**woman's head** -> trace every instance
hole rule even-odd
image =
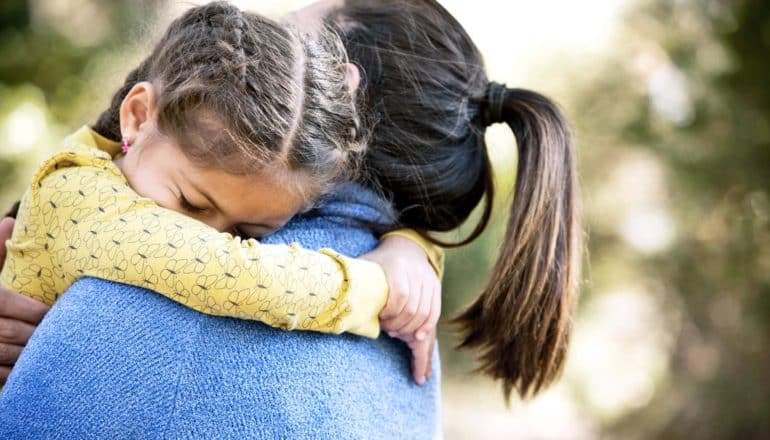
[[[133,143],[137,154],[142,148],[144,140],[155,142],[160,139],[177,146],[192,163],[236,175],[273,174],[281,170],[287,183],[298,178],[297,192],[301,187],[304,198],[310,199],[322,191],[347,170],[354,155],[361,150],[363,144],[355,107],[354,93],[347,84],[344,52],[337,37],[332,32],[319,32],[308,38],[286,27],[255,14],[247,13],[225,2],[216,2],[191,9],[173,21],[150,55],[132,72],[114,98],[110,109],[102,114],[93,128],[111,139],[125,139]],[[128,98],[142,96],[146,104]]]
[[[404,226],[441,232],[457,228],[480,202],[486,198],[481,221],[462,245],[476,238],[489,223],[494,192],[492,170],[484,137],[486,126],[500,122],[508,123],[516,138],[519,157],[515,190],[506,235],[491,279],[479,298],[455,320],[464,336],[460,346],[480,349],[481,371],[503,380],[506,395],[514,390],[524,397],[552,382],[562,370],[569,336],[571,314],[576,298],[582,252],[579,199],[574,147],[569,127],[556,105],[539,93],[497,85],[488,81],[480,52],[461,25],[434,0],[345,0],[330,5],[325,19],[339,29],[350,60],[363,70],[359,102],[374,122],[364,168],[367,180],[392,198]]]
[[[455,228],[463,222],[482,198],[489,183],[485,177],[490,175],[484,141],[484,128],[478,124],[481,102],[484,98],[488,81],[480,52],[462,27],[443,7],[432,1],[389,0],[380,2],[372,0],[351,0],[342,2],[327,15],[327,20],[339,29],[350,60],[361,67],[363,80],[359,98],[360,104],[375,123],[365,164],[367,177],[393,200],[404,224],[417,228],[436,231],[447,231]]]

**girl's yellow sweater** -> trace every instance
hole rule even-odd
[[[294,245],[268,245],[222,233],[194,219],[161,207],[134,192],[111,158],[120,145],[102,137],[87,127],[83,127],[65,140],[64,150],[44,162],[34,175],[31,186],[22,199],[12,238],[7,242],[8,254],[4,269],[0,275],[0,284],[50,305],[75,281],[82,277],[96,277],[151,289],[177,302],[207,314],[257,320],[287,330],[299,329],[333,333],[349,332],[373,338],[379,335],[378,315],[387,300],[388,288],[382,269],[374,263],[348,258],[328,249],[309,251]],[[443,252],[407,230],[402,233],[425,249],[439,274],[443,264]]]

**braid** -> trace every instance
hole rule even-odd
[[[293,140],[293,159],[302,166],[311,166],[319,168],[337,168],[334,173],[343,178],[355,178],[367,144],[367,132],[363,129],[355,98],[355,91],[349,90],[342,66],[347,60],[344,49],[335,32],[326,26],[311,38],[305,35],[299,35],[304,52],[304,67],[301,80],[305,90],[305,94],[299,124],[298,135]],[[326,124],[331,120],[335,120],[339,123],[333,125],[336,129],[331,137],[326,137],[326,144],[331,153],[328,157],[322,158],[307,151],[317,149],[314,145],[324,138],[323,133],[330,129],[326,126],[318,126],[319,122]],[[325,118],[314,118],[321,108],[325,114]]]
[[[230,73],[238,86],[243,90],[248,83],[247,70],[248,64],[242,41],[245,23],[241,11],[237,8],[228,4],[223,4],[221,13],[210,17],[209,20],[213,35],[217,41],[217,46],[223,48],[230,59],[222,58],[223,63],[231,69]]]
[[[302,170],[315,179],[308,185],[308,194],[317,193],[350,168],[345,164],[363,151],[364,144],[353,93],[348,89],[342,64],[347,61],[337,34],[323,31],[318,38],[309,39],[298,37],[292,29],[255,14],[244,12],[227,2],[212,2],[189,10],[173,22],[145,61],[127,76],[122,86],[114,96],[108,110],[101,114],[93,129],[109,139],[120,140],[120,107],[131,88],[141,81],[150,81],[156,89],[156,119],[158,132],[173,139],[190,159],[240,175],[257,171],[272,163],[282,164],[290,170]]]

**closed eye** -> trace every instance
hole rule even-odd
[[[248,224],[244,225],[239,225],[234,228],[234,234],[243,238],[254,238],[259,239],[275,232],[278,228],[273,227],[265,225],[250,225]]]
[[[192,205],[182,193],[180,193],[179,198],[179,203],[182,208],[188,212],[192,214],[199,214],[205,211],[205,209]]]

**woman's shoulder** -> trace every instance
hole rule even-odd
[[[332,248],[341,253],[350,256],[356,256],[368,252],[376,246],[378,237],[385,231],[391,228],[395,220],[391,204],[371,190],[356,183],[348,182],[338,185],[330,192],[317,201],[312,209],[295,217],[279,231],[261,240],[266,243],[287,243],[296,242],[309,249]]]
[[[33,337],[17,367],[20,373],[11,378],[0,400],[0,433],[17,428],[21,432],[101,434],[123,436],[129,431],[140,437],[234,437],[295,438],[310,437],[339,438],[367,438],[371,432],[381,433],[384,438],[397,437],[405,425],[420,433],[419,438],[430,438],[438,421],[440,392],[436,379],[420,388],[412,383],[409,372],[409,350],[400,342],[384,337],[374,340],[357,337],[281,331],[255,322],[212,317],[195,312],[150,291],[104,280],[86,278],[77,282],[54,306]]]
[[[380,233],[380,230],[389,228],[396,223],[398,216],[391,202],[383,195],[374,190],[356,182],[343,182],[336,185],[333,190],[319,199],[310,213],[314,215],[332,216],[347,219],[353,222],[360,222],[376,229],[375,233]]]

